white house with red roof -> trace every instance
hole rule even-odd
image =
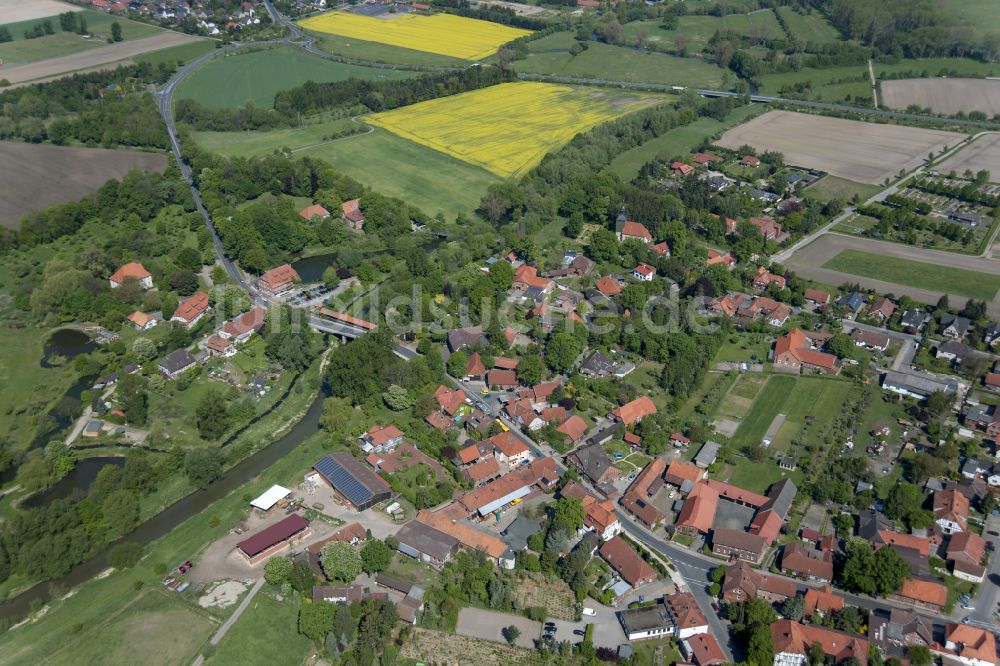
[[[632,270],[632,276],[641,281],[648,282],[652,281],[656,273],[656,268],[646,263],[641,262]]]
[[[152,276],[144,267],[141,263],[135,262],[129,262],[121,267],[112,274],[109,280],[111,289],[120,287],[127,280],[135,280],[143,289],[148,289],[153,287]]]

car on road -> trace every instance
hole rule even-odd
[[[490,392],[489,388],[483,388],[480,392],[480,394],[485,396],[490,394]]]
[[[580,636],[585,636],[586,633],[585,630],[580,629],[576,629],[571,632],[575,635]]]
[[[717,602],[713,601],[711,604],[712,609],[716,612],[721,612],[720,606]]]

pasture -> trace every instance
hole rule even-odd
[[[903,110],[912,105],[922,108],[930,108],[932,112],[949,115],[961,112],[979,111],[989,116],[1000,113],[1000,80],[929,78],[885,80],[881,82],[881,99],[886,107]]]
[[[932,151],[936,153],[949,144],[953,145],[964,136],[953,132],[865,122],[776,110],[767,113],[726,132],[716,145],[734,150],[748,144],[760,151],[774,151],[783,153],[786,164],[814,169],[859,182],[875,184],[894,177],[898,171],[908,171],[920,165]]]
[[[947,174],[952,171],[962,174],[968,169],[974,173],[985,169],[991,173],[991,182],[1000,182],[1000,134],[987,134],[976,139],[941,163],[933,167],[936,171]]]
[[[747,14],[731,14],[721,17],[705,15],[690,15],[678,17],[677,29],[669,30],[662,28],[662,19],[653,19],[630,22],[623,26],[623,38],[628,45],[638,45],[639,41],[655,49],[672,51],[678,46],[677,39],[682,34],[689,41],[688,52],[695,53],[703,51],[711,37],[718,31],[731,31],[757,41],[781,37],[783,32],[771,9]]]
[[[948,0],[944,5],[947,11],[965,21],[967,25],[974,33],[981,34],[992,32],[1000,32],[1000,14],[997,10],[997,3],[993,0]]]
[[[50,205],[76,200],[94,191],[110,179],[119,178],[130,169],[145,169],[162,171],[167,167],[164,154],[132,151],[69,147],[11,142],[0,142],[0,163],[19,166],[5,170],[3,184],[0,188],[0,224],[10,228],[16,227],[23,215]]]
[[[87,22],[88,29],[92,36],[88,39],[74,33],[60,31],[58,17],[53,15],[46,16],[52,23],[55,33],[32,39],[24,39],[24,32],[37,24],[40,20],[31,20],[5,24],[14,41],[0,44],[0,57],[5,63],[4,68],[31,63],[99,48],[107,45],[106,38],[110,33],[112,23],[117,21],[122,29],[123,37],[126,42],[153,36],[166,32],[158,27],[91,10],[78,11],[77,16]],[[53,14],[77,10],[71,6],[64,6],[59,3],[51,3],[60,5]],[[0,17],[4,15],[0,7]],[[12,77],[4,76],[12,81]]]
[[[265,588],[256,595],[245,612],[217,646],[216,653],[209,662],[218,666],[232,665],[237,666],[254,663],[295,666],[302,663],[310,651],[311,641],[296,631],[298,611],[301,604],[296,595],[279,601],[271,591]]]
[[[530,43],[531,52],[525,60],[516,61],[514,66],[518,72],[545,74],[616,81],[712,88],[722,87],[724,70],[698,58],[683,58],[656,52],[646,52],[592,41],[587,49],[575,57],[567,51],[574,40],[571,33],[557,33]]]
[[[829,22],[819,10],[800,13],[790,6],[782,6],[775,9],[785,24],[790,37],[796,38],[807,43],[824,44],[839,41],[841,37],[837,30]]]
[[[0,14],[6,26],[12,23],[46,18],[70,11],[83,11],[77,6],[54,0],[33,0],[29,3],[22,0],[0,0]]]
[[[520,176],[539,164],[547,153],[564,145],[576,135],[608,120],[660,102],[662,98],[641,94],[632,94],[541,83],[521,82],[503,84],[458,95],[431,100],[387,112],[367,116],[366,121],[415,142],[482,168],[502,177]]]
[[[468,60],[480,60],[494,54],[500,46],[519,37],[529,35],[529,31],[484,21],[447,14],[434,14],[429,16],[413,14],[389,14],[378,18],[337,11],[333,11],[306,19],[300,23],[304,29],[400,47]]]
[[[260,108],[272,108],[276,92],[301,85],[307,81],[324,82],[340,81],[352,78],[369,80],[406,78],[414,76],[413,72],[359,66],[337,62],[310,55],[298,48],[273,48],[218,57],[209,61],[182,82],[178,91],[178,98],[192,99],[206,106],[217,108],[237,108],[249,102]]]
[[[851,180],[830,175],[825,175],[807,187],[802,193],[805,197],[821,201],[828,201],[834,199],[849,201],[856,195],[864,202],[882,190],[881,186],[859,183]]]
[[[1000,275],[991,274],[948,266],[928,263],[849,249],[845,249],[824,264],[822,268],[895,283],[920,289],[946,292],[991,302],[1000,288]]]

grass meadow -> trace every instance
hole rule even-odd
[[[266,587],[256,595],[244,613],[219,644],[209,663],[213,666],[242,666],[255,663],[277,666],[302,664],[304,656],[309,652],[312,641],[295,631],[300,603],[296,598],[280,600]]]
[[[300,24],[304,29],[349,38],[381,43],[393,46],[467,60],[480,60],[496,53],[500,46],[517,38],[528,35],[530,31],[490,22],[443,13],[430,15],[410,14],[400,14],[389,17],[374,17],[338,11],[321,14],[304,20]]]
[[[848,249],[842,251],[822,266],[824,268],[926,290],[941,291],[987,301],[992,301],[1000,287],[1000,276],[974,271],[880,255]]]
[[[790,6],[782,6],[775,9],[785,23],[791,36],[795,37],[804,42],[823,44],[839,41],[841,37],[839,33],[819,11],[814,11],[804,14],[798,12]]]
[[[657,104],[662,98],[641,94],[625,94],[594,89],[584,90],[568,86],[528,82],[504,84],[461,94],[432,100],[366,117],[366,122],[385,129],[405,138],[482,168],[502,177],[519,176],[538,165],[547,153],[566,144],[577,134],[604,122],[638,109]]]
[[[415,76],[413,72],[360,66],[336,62],[310,55],[297,48],[272,48],[216,58],[205,64],[183,81],[178,92],[179,98],[192,99],[206,106],[218,108],[235,108],[250,102],[261,108],[272,108],[276,92],[303,84],[307,81],[324,82],[341,81],[349,78],[366,79],[400,79]]]
[[[729,14],[723,17],[704,15],[689,15],[679,17],[677,28],[673,30],[663,29],[661,19],[640,20],[628,23],[623,26],[623,38],[628,45],[636,45],[640,34],[645,35],[645,40],[651,47],[663,50],[673,50],[676,46],[676,40],[679,35],[685,35],[690,40],[688,53],[702,52],[715,32],[731,30],[742,36],[755,37],[781,37],[784,33],[770,9],[746,14]]]
[[[110,34],[112,23],[116,21],[120,24],[124,40],[128,41],[152,36],[164,31],[158,27],[91,10],[78,11],[76,17],[85,19],[91,36],[88,40],[79,35],[60,31],[58,16],[49,17],[56,34],[25,40],[24,31],[47,19],[37,19],[13,23],[3,24],[11,34],[13,41],[0,44],[0,60],[4,61],[5,66],[14,66],[72,54],[107,45],[106,36]]]

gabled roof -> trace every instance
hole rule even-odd
[[[564,434],[573,442],[578,441],[585,433],[588,427],[587,422],[579,416],[574,414],[561,424],[556,430]]]
[[[617,536],[604,543],[600,550],[600,554],[621,576],[626,582],[635,587],[646,581],[656,579],[656,571],[637,554],[621,537]]]
[[[646,416],[657,413],[657,408],[651,399],[647,396],[643,395],[613,410],[612,414],[625,424],[630,425]]]
[[[948,520],[957,523],[963,531],[967,529],[970,502],[964,495],[956,490],[943,490],[935,493],[933,500],[933,511],[935,520]]]
[[[192,322],[205,312],[206,312],[209,306],[209,297],[205,292],[199,291],[180,304],[174,313],[172,318],[180,319],[186,322]]]
[[[703,470],[696,466],[678,459],[672,459],[666,470],[664,478],[666,482],[678,486],[682,485],[684,481],[696,482],[702,478],[704,474]]]
[[[465,402],[465,393],[459,389],[450,389],[444,385],[440,385],[433,395],[443,411],[450,415],[454,415]]]
[[[807,336],[801,329],[795,328],[775,342],[775,358],[786,353],[791,355],[801,363],[829,369],[837,368],[837,359],[834,355],[812,349]]]
[[[622,227],[621,234],[624,237],[641,238],[648,242],[652,240],[652,235],[644,225],[640,223],[632,221],[625,221]]]
[[[981,563],[986,549],[986,541],[982,536],[970,531],[963,531],[951,536],[947,548],[947,559],[954,560],[961,559],[978,565]]]
[[[804,291],[804,299],[821,304],[825,304],[829,302],[830,298],[830,294],[825,291],[811,288]]]
[[[839,663],[851,658],[855,659],[863,666],[867,665],[868,653],[868,641],[864,638],[814,625],[804,625],[784,618],[770,625],[775,654],[785,653],[808,656],[813,644],[819,643],[825,654],[832,658],[834,662]]]
[[[943,606],[947,603],[948,589],[943,585],[933,581],[913,579],[909,579],[904,582],[898,595],[905,598],[921,602],[939,606]]]
[[[596,281],[595,286],[597,290],[605,296],[610,298],[620,293],[622,289],[621,285],[615,280],[609,276],[603,276]]]
[[[110,280],[117,283],[121,284],[127,279],[142,280],[152,276],[141,263],[135,262],[130,262],[122,266],[111,275]]]
[[[403,437],[404,433],[400,429],[394,425],[391,424],[386,426],[374,426],[367,431],[362,438],[373,445],[378,446],[388,443],[389,441]]]
[[[304,530],[310,525],[309,521],[298,514],[291,514],[283,519],[263,529],[238,543],[237,547],[249,557],[253,557],[273,546],[286,540]]]
[[[127,319],[135,325],[143,329],[149,322],[155,320],[152,316],[140,311],[136,311],[129,315]]]
[[[602,533],[610,526],[619,521],[615,512],[613,502],[606,500],[603,502],[599,502],[590,503],[584,507],[585,513],[585,517],[584,524]]]
[[[500,471],[499,463],[495,457],[489,456],[464,469],[464,471],[470,480],[476,483],[495,476],[499,475]]]
[[[487,385],[492,386],[515,386],[518,384],[516,372],[512,370],[492,369],[487,372]]]
[[[693,488],[685,500],[676,522],[678,526],[695,529],[703,534],[707,534],[711,530],[719,498],[719,493],[706,483],[700,481]]]
[[[365,219],[363,214],[360,209],[360,199],[352,199],[341,204],[342,214],[344,218],[352,222],[364,222]]]
[[[538,276],[536,267],[523,264],[516,269],[513,282],[518,283],[522,283],[529,287],[534,287],[543,290],[550,288],[553,283],[550,279]]]
[[[326,218],[330,216],[329,211],[319,204],[314,204],[302,209],[299,213],[299,215],[306,220],[312,220],[313,217]]]
[[[793,542],[785,545],[782,553],[781,568],[799,574],[828,581],[833,579],[833,562],[825,559],[821,552],[809,549],[800,542]]]
[[[805,598],[805,609],[804,613],[805,617],[810,617],[814,612],[828,613],[841,610],[845,604],[844,598],[833,592],[833,588],[827,584],[819,588],[810,588],[806,591]]]
[[[490,438],[490,443],[499,451],[506,456],[509,457],[520,455],[528,451],[527,445],[511,432],[507,431],[498,434]]]
[[[487,447],[485,443],[474,443],[462,449],[458,452],[458,456],[462,464],[469,464],[489,455],[487,452]]]
[[[947,623],[945,629],[946,644],[960,656],[969,659],[974,659],[990,663],[997,664],[996,640],[994,634],[983,629],[964,624],[955,624]]]
[[[302,280],[298,274],[290,264],[287,263],[267,271],[261,276],[260,281],[264,282],[272,288],[279,287],[294,282]]]
[[[480,376],[484,374],[486,370],[479,353],[478,352],[474,352],[469,356],[466,368],[466,376]]]
[[[223,329],[224,332],[234,337],[238,337],[252,330],[259,330],[264,323],[266,315],[266,310],[262,307],[257,306],[224,324]]]

